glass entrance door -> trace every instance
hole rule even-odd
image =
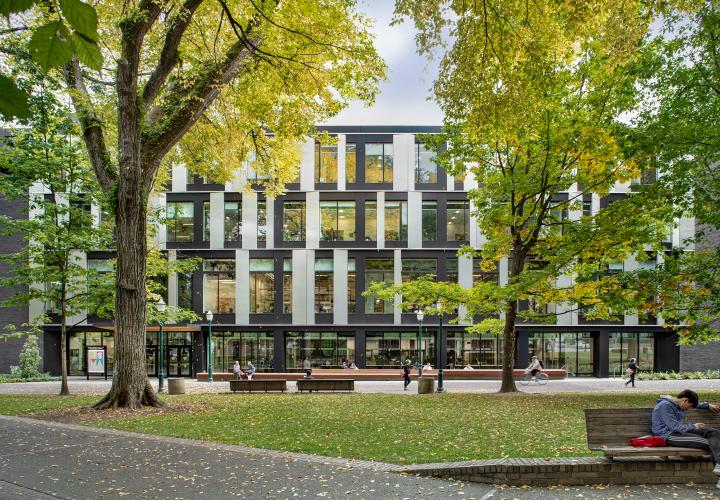
[[[147,376],[154,377],[158,375],[157,368],[157,348],[153,347],[146,347],[146,360]]]
[[[192,356],[192,348],[189,346],[167,346],[167,377],[190,377],[192,374],[191,368]]]

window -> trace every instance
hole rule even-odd
[[[393,179],[393,145],[380,143],[374,144],[369,143],[365,145],[365,183],[392,183]]]
[[[88,282],[88,289],[87,291],[90,295],[99,298],[110,298],[104,283],[110,278],[108,276],[113,270],[110,259],[97,259],[87,258]],[[50,313],[60,314],[60,306],[61,282],[46,283],[46,291],[52,292],[57,301],[50,301],[46,302],[46,311]],[[166,280],[164,286],[157,291],[162,292],[163,290],[167,292]],[[165,300],[167,293],[164,294]]]
[[[355,362],[355,338],[351,335],[333,332],[287,332],[285,336],[285,353],[286,366],[288,370],[302,370],[306,359],[312,368],[340,368],[343,361]]]
[[[458,258],[448,258],[446,261],[446,281],[450,283],[458,283]]]
[[[337,183],[337,179],[338,149],[337,145],[323,145],[319,143],[315,143],[315,183]]]
[[[348,261],[347,285],[348,287],[347,293],[348,299],[348,313],[356,313],[356,266],[354,258],[349,258]]]
[[[193,294],[193,272],[181,272],[177,274],[177,282],[178,286],[177,291],[177,301],[178,307],[189,310],[193,310],[192,298]]]
[[[570,333],[562,333],[534,332],[529,334],[528,356],[537,356],[542,359],[546,368],[566,368],[568,373],[576,375],[593,375],[593,341],[590,332]]]
[[[274,266],[273,259],[250,259],[250,313],[272,313],[274,310]]]
[[[284,209],[283,232],[283,241],[305,241],[305,201],[285,201],[283,204]]]
[[[366,362],[368,368],[397,368],[408,359],[414,365],[418,360],[418,332],[400,332],[372,333],[368,332],[366,339]],[[435,364],[436,357],[435,346],[435,334],[424,332],[422,340],[423,360]]]
[[[582,212],[583,216],[591,216],[592,214],[592,200],[583,200],[582,207]]]
[[[92,226],[91,205],[83,200],[72,199],[69,203],[69,226],[71,230],[77,230],[89,228]]]
[[[416,155],[415,159],[416,163],[415,180],[416,184],[436,184],[438,181],[438,169],[435,160],[435,155],[433,151],[427,150],[423,144],[416,144]]]
[[[385,211],[385,241],[407,241],[408,207],[406,201],[386,201],[384,209]]]
[[[194,241],[194,206],[193,202],[167,202],[166,208],[167,222],[167,242],[190,242]]]
[[[469,202],[465,201],[456,202],[450,201],[447,204],[447,242],[458,242],[469,241]]]
[[[351,241],[355,240],[355,201],[324,201],[320,203],[321,221],[321,240],[326,241]]]
[[[315,312],[325,314],[333,312],[333,293],[334,289],[333,272],[333,259],[315,259]]]
[[[290,258],[283,258],[283,287],[282,291],[283,295],[283,314],[292,314],[292,259]]]
[[[259,372],[272,371],[273,367],[274,342],[272,333],[258,332],[217,332],[213,330],[213,336],[215,357],[214,368],[219,372],[231,372],[235,361],[239,361],[242,367],[247,366],[248,362],[253,362]]]
[[[377,202],[373,201],[365,201],[365,241],[377,241]]]
[[[394,282],[394,261],[391,259],[373,259],[365,261],[365,283],[367,288],[373,282],[383,282],[392,285]],[[365,300],[365,313],[393,313],[394,301],[390,300],[383,300],[377,297],[367,296]]]
[[[220,314],[233,314],[235,311],[235,264],[234,260],[205,260],[203,263],[203,311],[209,311]]]
[[[437,263],[436,259],[402,259],[402,281],[403,283],[417,279],[423,276],[430,275],[435,279],[437,271]]]
[[[349,143],[346,144],[345,153],[346,162],[345,166],[346,176],[346,183],[355,183],[356,181],[357,145]]]
[[[203,201],[203,242],[210,242],[210,201]]]
[[[265,242],[267,238],[267,232],[266,201],[257,201],[257,237],[258,241]]]
[[[483,368],[499,367],[502,363],[502,339],[497,335],[487,334],[479,335],[474,333],[462,332],[448,332],[447,343],[447,359],[448,365],[457,368],[468,366]]]
[[[242,241],[242,210],[240,201],[224,202],[224,237],[225,241],[233,241],[237,242]]]
[[[485,282],[486,283],[499,283],[499,275],[498,266],[493,263],[484,261],[478,258],[473,258],[473,283],[474,285]],[[489,265],[492,264],[492,267]]]
[[[422,204],[422,237],[423,241],[437,241],[437,201],[424,201]]]

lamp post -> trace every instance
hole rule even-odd
[[[158,363],[158,392],[163,392],[164,382],[164,353],[163,314],[167,306],[161,296],[156,305],[156,309],[159,314],[158,322],[159,324],[158,349],[159,354]]]
[[[424,312],[421,308],[416,311],[416,315],[419,322],[419,336],[418,349],[419,371],[418,378],[422,377],[423,369],[423,362],[422,339],[422,328],[423,324]]]
[[[212,327],[213,313],[209,309],[206,313],[206,317],[208,322],[208,337],[207,356],[208,378],[208,382],[211,383],[213,382],[213,377],[212,338]]]
[[[438,383],[437,392],[440,393],[444,392],[443,381],[443,353],[446,346],[443,337],[443,313],[442,306],[439,301],[436,305],[439,313],[439,321],[437,355],[438,377]]]

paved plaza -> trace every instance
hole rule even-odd
[[[635,389],[625,387],[622,379],[579,378],[571,377],[563,380],[552,380],[543,386],[532,384],[518,387],[521,391],[531,393],[606,392],[627,391],[661,393],[674,393],[686,388],[698,391],[720,391],[720,380],[679,380],[657,381],[638,381]],[[402,381],[355,381],[355,392],[366,393],[393,393],[407,395],[417,394],[417,384],[414,380],[407,391],[403,390]],[[6,383],[0,385],[0,394],[58,394],[61,382],[52,382]],[[500,386],[500,380],[445,380],[445,387],[448,392],[479,393],[496,393]],[[83,377],[70,377],[69,385],[72,394],[101,394],[107,392],[111,384],[111,380],[95,379],[87,380]],[[190,393],[229,392],[229,386],[227,381],[209,383],[186,379],[186,391]],[[288,391],[297,391],[295,382],[288,381]],[[151,379],[154,386],[157,387],[157,379]]]

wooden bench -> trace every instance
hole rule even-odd
[[[621,409],[585,409],[586,428],[588,445],[589,449],[603,452],[605,456],[611,459],[618,457],[677,457],[710,458],[709,450],[679,447],[637,448],[628,445],[628,439],[652,434],[652,408],[625,408]],[[687,412],[685,423],[691,423],[704,422],[708,427],[720,428],[720,414],[715,414],[707,410],[699,410],[695,409]]]
[[[264,379],[258,380],[252,379],[254,380],[230,380],[230,390],[234,392],[240,391],[245,392],[265,392],[278,391],[285,392],[287,389],[287,381],[280,379]]]
[[[299,392],[308,391],[310,392],[315,391],[354,391],[354,379],[301,379],[297,381],[297,388]]]

